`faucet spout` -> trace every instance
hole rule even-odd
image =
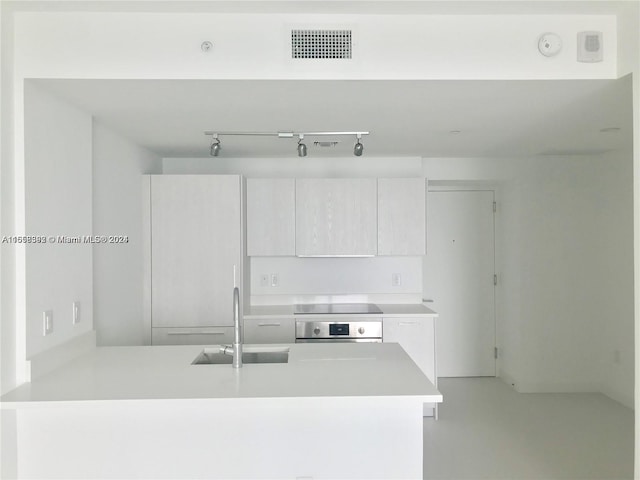
[[[240,324],[239,301],[239,291],[238,287],[234,287],[233,294],[233,309],[234,331],[234,341],[232,346],[226,346],[224,345],[220,347],[220,352],[226,355],[233,355],[232,364],[233,368],[240,368],[243,366],[242,357],[242,336]]]
[[[234,286],[233,295],[233,308],[234,330],[233,357],[232,364],[233,368],[240,368],[243,366],[242,359],[242,334],[240,324],[239,288]]]

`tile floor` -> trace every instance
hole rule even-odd
[[[446,401],[440,406],[440,420],[424,419],[424,479],[537,479],[541,480],[564,479],[633,479],[634,411],[600,394],[519,394],[499,379],[493,378],[439,378],[439,387]]]

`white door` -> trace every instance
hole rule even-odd
[[[430,191],[428,195],[427,216],[428,229],[427,248],[424,264],[423,294],[428,306],[439,313],[436,344],[439,377],[486,376],[495,376],[495,322],[494,277],[495,271],[494,254],[494,191]]]

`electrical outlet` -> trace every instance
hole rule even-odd
[[[265,287],[267,287],[269,284],[269,275],[267,274],[261,274],[260,277],[260,286]]]
[[[402,282],[401,274],[399,273],[393,273],[392,276],[392,282],[391,282],[393,287],[397,287],[401,286]]]
[[[72,322],[74,325],[79,323],[80,321],[80,303],[79,301],[75,301],[72,305]]]
[[[279,284],[279,277],[277,273],[272,273],[271,276],[271,287],[277,287]]]
[[[52,310],[48,310],[43,312],[43,336],[49,335],[49,334],[53,333],[53,312]]]

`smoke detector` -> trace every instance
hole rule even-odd
[[[540,36],[538,43],[538,48],[541,54],[547,57],[551,57],[557,55],[561,51],[562,47],[562,41],[560,37],[555,33],[547,32]]]

